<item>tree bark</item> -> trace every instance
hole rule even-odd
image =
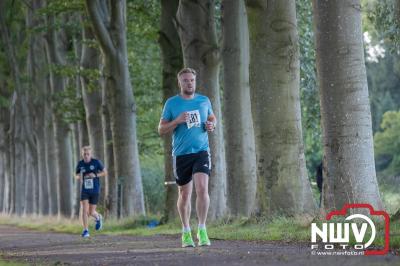
[[[126,11],[126,1],[121,0],[111,1],[100,0],[94,1],[90,0],[86,0],[86,6],[93,28],[94,33],[100,45],[104,59],[104,72],[106,87],[112,134],[114,157],[115,172],[123,187],[123,201],[122,216],[140,215],[145,213],[143,191],[136,132],[136,110],[128,66],[126,36],[126,25],[125,21]]]
[[[105,189],[106,187],[105,195],[107,195],[106,200],[106,206],[105,217],[118,217],[118,202],[119,204],[118,195],[118,180],[115,171],[113,157],[114,159],[113,145],[111,129],[109,110],[106,96],[106,89],[103,80],[101,80],[102,94],[102,120],[103,132],[104,154],[104,162],[107,167],[108,176],[105,179],[106,184]]]
[[[12,101],[11,112],[11,129],[10,131],[12,140],[10,148],[12,158],[11,159],[11,174],[14,181],[12,194],[13,194],[11,210],[19,215],[23,214],[26,205],[25,190],[26,177],[24,172],[25,162],[25,142],[29,144],[30,151],[35,150],[35,145],[31,133],[32,132],[30,115],[28,108],[27,94],[21,81],[21,74],[19,61],[18,61],[14,43],[10,36],[9,29],[6,24],[5,17],[5,3],[0,1],[0,29],[1,35],[4,45],[4,49],[7,54],[8,63],[15,88]]]
[[[228,204],[231,214],[238,216],[249,216],[254,208],[257,182],[255,146],[253,123],[251,113],[251,108],[249,78],[249,40],[246,9],[243,0],[224,0],[222,3],[222,14],[223,48],[222,56],[224,68],[224,110],[223,108],[226,157],[228,194]]]
[[[4,197],[6,189],[5,186],[5,172],[6,166],[5,161],[6,163],[5,152],[6,145],[5,140],[5,136],[4,123],[3,123],[1,115],[0,116],[0,212],[3,212],[4,208]]]
[[[397,28],[400,28],[400,0],[393,0],[394,2],[394,20],[396,24]]]
[[[5,214],[9,213],[10,207],[11,181],[10,172],[11,172],[10,157],[11,159],[10,149],[11,145],[10,136],[10,120],[11,116],[9,107],[0,107],[0,161],[1,159],[0,166],[0,177],[2,180],[2,184],[0,187],[0,200],[2,203],[0,206],[0,212],[5,213]],[[0,84],[1,90],[1,95],[6,98],[11,98],[11,93],[6,90],[7,87],[5,79]]]
[[[0,108],[0,212],[4,213],[7,212],[8,207],[7,205],[8,199],[5,197],[8,193],[9,185],[7,171],[7,166],[8,156],[7,149],[8,145],[7,128],[8,128],[7,123],[7,113],[6,108]]]
[[[81,75],[82,93],[85,108],[86,118],[86,122],[88,129],[89,142],[92,148],[93,156],[100,159],[104,158],[104,152],[103,137],[101,116],[102,92],[99,81],[91,80],[85,75]],[[83,41],[81,63],[81,68],[84,72],[86,70],[95,71],[100,71],[100,51],[92,45],[89,44],[95,42],[95,38],[91,28],[92,27],[86,26],[83,29],[83,35],[82,37]]]
[[[16,90],[13,95],[11,117],[11,143],[10,149],[11,159],[11,167],[12,189],[12,195],[11,208],[10,210],[12,214],[22,215],[24,211],[25,207],[25,190],[26,180],[24,174],[25,161],[24,160],[24,139],[22,125],[23,123],[21,115],[22,113],[20,108],[21,104],[19,99]]]
[[[82,159],[81,152],[81,147],[89,145],[89,138],[88,127],[85,119],[84,121],[80,121],[77,123],[78,143],[78,148],[77,152],[79,153],[78,161]],[[75,214],[77,214],[76,210],[77,211],[79,211],[80,205],[81,182],[82,181],[77,181],[76,183],[75,181],[75,193],[76,191],[75,197],[76,207]]]
[[[198,1],[186,0],[181,0],[177,12],[177,27],[181,42],[185,67],[194,68],[197,72],[197,82],[198,92],[204,94],[209,97],[212,104],[213,110],[219,122],[218,126],[213,133],[209,135],[210,139],[210,146],[212,158],[212,171],[209,182],[210,192],[210,207],[208,217],[214,219],[223,216],[226,211],[226,175],[225,154],[220,101],[219,82],[220,53],[217,41],[214,17],[215,0]]]
[[[24,206],[25,206],[23,214],[26,215],[30,215],[35,213],[35,208],[38,207],[34,205],[36,200],[34,195],[38,195],[36,193],[36,186],[34,177],[38,174],[34,171],[32,154],[29,148],[27,143],[25,141],[24,154],[24,170],[23,168],[24,175],[23,175],[26,180],[25,191],[20,191],[20,194],[23,193],[25,194],[25,201]]]
[[[44,128],[45,124],[44,99],[46,96],[46,78],[44,73],[45,61],[44,44],[41,36],[37,34],[31,34],[29,40],[27,71],[31,81],[30,98],[33,99],[27,103],[31,110],[30,113],[35,114],[32,118],[32,131],[34,136],[36,147],[34,158],[34,179],[33,183],[35,187],[33,193],[34,203],[34,213],[41,215],[47,215],[49,212],[49,204],[48,179],[46,171]],[[32,14],[41,8],[40,1],[31,1],[31,7],[27,11],[27,28],[30,30],[37,26],[41,22]]]
[[[90,80],[86,74],[81,75],[82,93],[86,117],[86,122],[88,129],[89,142],[93,152],[93,156],[103,161],[104,159],[104,151],[102,119],[101,115],[102,101],[102,91],[99,80]],[[99,49],[93,46],[93,42],[95,42],[95,37],[90,26],[87,25],[83,27],[83,35],[82,37],[83,41],[81,63],[81,70],[86,71],[100,71],[100,53]],[[105,207],[104,199],[108,197],[105,193],[106,182],[102,179],[101,191],[99,203],[100,206]]]
[[[4,198],[5,200],[5,194],[7,189],[5,186],[5,181],[6,171],[5,173],[6,165],[6,157],[4,151],[2,150],[0,153],[0,213],[4,212],[5,207],[5,203]],[[3,125],[0,124],[0,130],[3,131]],[[0,132],[0,136],[3,137],[3,132]],[[2,149],[4,149],[3,145],[1,148]]]
[[[81,149],[80,137],[80,133],[79,126],[80,128],[79,122],[73,124],[73,152],[74,150],[73,156],[74,154],[73,162],[75,162],[74,168],[79,160],[81,160],[81,154],[80,147]],[[79,180],[74,179],[73,189],[74,193],[74,197],[73,216],[76,217],[80,217],[80,205],[81,181]]]
[[[3,157],[4,155],[5,161],[4,159],[5,167],[4,186],[5,190],[3,200],[3,209],[4,213],[9,213],[11,208],[11,192],[12,187],[11,164],[11,155],[9,147],[11,147],[11,140],[9,132],[10,128],[10,113],[8,110],[2,114],[5,116],[6,126],[7,131],[5,131],[5,137],[6,135],[5,142],[6,145]]]
[[[38,192],[39,200],[39,215],[49,215],[49,187],[48,183],[49,179],[47,175],[46,166],[46,158],[45,153],[46,155],[45,134],[45,120],[44,122],[45,115],[45,109],[40,107],[36,110],[38,111],[38,115],[35,128],[35,134],[36,140],[38,147],[37,152],[38,164],[38,182],[39,194]]]
[[[379,193],[375,170],[371,118],[364,55],[361,22],[361,5],[359,0],[336,1],[313,1],[316,47],[317,73],[320,89],[321,114],[324,154],[323,166],[324,172],[323,194],[322,207],[327,210],[336,209],[341,209],[344,203],[369,203],[377,209],[383,208]]]
[[[302,133],[299,91],[299,58],[295,0],[253,0],[246,1],[250,38],[250,80],[252,107],[256,145],[257,165],[257,206],[257,212],[262,215],[280,214],[285,215],[292,215],[315,212],[315,203],[312,197],[311,189],[306,170]]]
[[[179,37],[175,25],[175,18],[179,2],[179,0],[170,1],[166,0],[161,0],[161,17],[159,37],[159,42],[162,54],[162,80],[163,102],[177,93],[177,84],[176,75],[183,66],[182,50],[181,49]],[[163,220],[165,222],[178,217],[176,205],[178,194],[177,186],[173,185],[167,185],[165,192],[165,204]],[[171,134],[163,137],[164,157],[164,167],[165,181],[175,181],[172,166],[172,155]]]
[[[59,201],[59,212],[62,216],[69,217],[72,215],[72,180],[73,176],[72,167],[72,155],[70,137],[70,129],[67,123],[63,119],[62,114],[59,112],[55,102],[52,102],[52,120],[54,128],[57,166],[57,175],[59,179],[58,187]],[[59,30],[56,34],[54,27],[54,19],[52,16],[48,22],[49,29],[46,35],[46,49],[48,61],[50,68],[50,84],[53,97],[56,97],[65,90],[65,79],[57,73],[55,73],[54,66],[65,66],[65,54],[67,53],[68,49],[66,45],[61,38],[65,33],[63,29]]]
[[[49,203],[49,215],[58,215],[60,208],[59,192],[57,188],[59,183],[59,177],[57,171],[56,148],[54,132],[54,125],[52,119],[52,112],[51,103],[49,97],[46,97],[44,110],[45,116],[44,136],[45,140],[45,149],[46,167],[46,171],[48,179]],[[51,95],[50,80],[47,80],[46,87],[47,95]]]

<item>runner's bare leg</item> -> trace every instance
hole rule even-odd
[[[178,198],[177,205],[178,210],[182,224],[182,226],[186,228],[189,227],[190,221],[189,223],[190,219],[191,203],[190,203],[192,191],[193,183],[191,180],[189,183],[182,186],[178,186],[179,194]]]

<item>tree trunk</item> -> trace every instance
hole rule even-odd
[[[54,132],[54,125],[52,121],[52,110],[50,101],[48,96],[45,101],[45,124],[44,129],[45,147],[46,169],[48,179],[49,203],[49,215],[58,215],[60,209],[59,202],[60,204],[59,196],[60,198],[59,192],[57,188],[59,183],[59,177],[57,171],[56,148]],[[46,83],[47,95],[51,95],[51,90],[49,80]]]
[[[10,157],[9,148],[9,137],[8,133],[10,126],[10,121],[9,123],[10,116],[8,108],[0,107],[0,213],[8,213],[9,205],[10,183],[9,176],[10,178],[9,171],[9,160],[10,162],[9,155]],[[5,87],[5,84],[2,83],[0,86]],[[1,94],[6,97],[3,93]]]
[[[2,197],[2,205],[0,209],[0,212],[7,213],[9,212],[10,208],[11,183],[10,170],[10,154],[9,150],[10,144],[10,137],[8,132],[10,128],[10,114],[8,109],[4,108],[1,112],[0,117],[2,127],[0,133],[1,134],[0,143],[1,148],[0,149],[1,162],[3,169],[3,174],[2,172],[3,179],[3,183],[1,188],[3,192]]]
[[[30,215],[34,213],[35,213],[35,198],[34,196],[36,191],[36,186],[34,178],[36,174],[33,168],[33,158],[27,143],[25,141],[24,154],[24,175],[23,175],[26,180],[25,191],[20,191],[20,194],[23,193],[25,194],[25,201],[24,206],[25,206],[23,215]]]
[[[0,212],[7,214],[10,208],[10,172],[10,146],[11,146],[9,134],[10,130],[10,109],[7,107],[0,107],[0,161],[0,179],[2,179],[2,183],[0,187],[0,202],[3,202],[0,206]],[[4,80],[0,84],[3,89],[7,87]],[[8,98],[11,96],[6,93],[2,93],[2,96]]]
[[[128,66],[126,38],[126,26],[125,22],[126,10],[126,1],[120,0],[111,2],[86,0],[86,5],[96,38],[100,44],[104,59],[104,71],[109,110],[112,134],[115,171],[116,175],[121,181],[123,188],[123,205],[122,216],[139,215],[145,213],[143,191],[136,132],[136,110]],[[108,23],[108,17],[111,17]]]
[[[36,114],[34,128],[35,128],[34,133],[37,145],[37,157],[38,169],[37,173],[38,179],[38,211],[39,215],[48,215],[49,213],[50,196],[49,193],[49,178],[47,174],[46,165],[47,162],[46,157],[46,141],[49,141],[45,137],[46,125],[45,100],[44,100],[46,88],[46,80],[43,75],[43,80],[35,81],[37,93],[38,93],[37,105],[35,107],[35,112]],[[41,50],[43,51],[43,45]],[[37,53],[39,51],[34,51]]]
[[[11,125],[10,136],[12,140],[10,148],[11,160],[11,173],[13,182],[12,201],[12,205],[10,211],[19,215],[23,214],[25,207],[25,185],[26,177],[24,172],[25,162],[24,152],[25,146],[24,142],[28,141],[33,142],[30,135],[26,131],[27,123],[29,123],[26,101],[26,92],[23,87],[21,80],[21,75],[20,68],[15,49],[15,45],[10,37],[9,30],[6,24],[5,17],[5,3],[0,1],[0,29],[1,35],[4,45],[4,49],[7,55],[8,63],[15,88],[15,89],[12,99],[10,119]]]
[[[29,96],[32,100],[28,101],[29,113],[33,114],[30,125],[35,141],[36,150],[32,150],[33,168],[32,177],[34,177],[32,190],[33,194],[33,213],[41,215],[47,215],[49,211],[48,197],[47,176],[45,168],[45,163],[44,124],[45,124],[44,105],[45,89],[46,79],[43,73],[45,59],[44,47],[41,36],[34,34],[30,34],[29,41],[27,63],[27,72],[31,80],[29,94]],[[35,12],[41,7],[39,1],[31,1],[32,8],[28,9],[26,23],[28,29],[32,29],[40,23],[36,17],[32,14]]]
[[[250,87],[249,86],[249,41],[246,10],[243,0],[224,0],[222,3],[222,11],[223,21],[222,25],[223,37],[223,50],[222,55],[224,68],[224,109],[223,109],[227,173],[228,197],[228,204],[231,214],[238,216],[249,216],[254,207],[257,181],[256,170],[256,164],[255,145],[253,125],[251,114]]]
[[[86,122],[88,130],[89,142],[92,148],[93,156],[100,159],[104,158],[104,152],[103,137],[101,115],[102,93],[99,80],[90,80],[88,76],[84,75],[81,75],[82,93],[85,108],[86,118]],[[91,28],[92,27],[86,26],[83,29],[83,41],[81,63],[81,68],[84,71],[100,71],[100,51],[92,45],[89,45],[96,41]]]
[[[321,116],[323,137],[324,157],[324,168],[323,198],[322,205],[326,210],[339,209],[346,203],[368,203],[379,209],[383,208],[379,193],[375,170],[370,108],[364,57],[361,21],[361,5],[359,0],[347,0],[337,1],[313,1],[316,44],[317,75],[320,87]]]
[[[6,212],[6,196],[8,187],[5,185],[9,185],[6,179],[7,179],[7,145],[8,145],[7,141],[7,137],[6,128],[7,128],[6,121],[6,116],[4,115],[6,112],[5,108],[0,108],[0,213],[5,212]]]
[[[394,2],[394,20],[398,29],[400,28],[400,0],[393,0]]]
[[[44,76],[38,77],[41,74],[36,73],[31,77],[35,77],[34,84],[37,91],[38,96],[36,100],[35,111],[36,115],[34,121],[34,133],[37,145],[37,154],[36,154],[38,166],[37,172],[38,182],[38,215],[48,215],[49,213],[50,196],[49,193],[49,178],[47,174],[46,165],[46,143],[47,139],[45,138],[46,124],[45,102],[46,80]],[[42,45],[39,52],[39,49],[34,51],[31,56],[35,56],[36,59],[35,53],[40,55],[40,50],[42,53],[44,48]]]
[[[49,179],[47,175],[46,166],[45,137],[44,139],[45,133],[44,108],[39,114],[38,123],[36,127],[36,138],[38,146],[38,154],[37,154],[39,166],[38,167],[38,173],[39,181],[38,179],[39,193],[39,215],[49,215],[49,187],[48,183]]]
[[[74,154],[73,162],[75,162],[74,169],[75,172],[75,167],[79,160],[81,160],[81,153],[80,132],[79,128],[80,128],[79,122],[73,124],[72,134],[73,136],[73,156]],[[74,179],[73,189],[74,193],[73,217],[80,217],[80,205],[81,181],[79,180]]]
[[[170,97],[177,94],[177,82],[176,75],[183,66],[182,50],[181,50],[179,37],[175,25],[175,18],[179,2],[179,0],[170,1],[166,0],[161,0],[161,17],[159,38],[159,42],[162,54],[162,80],[163,102],[164,102]],[[177,217],[178,214],[176,204],[178,195],[177,186],[175,185],[166,185],[166,195],[163,221],[166,222]],[[172,166],[172,156],[171,133],[163,138],[164,156],[164,167],[165,181],[175,181]]]
[[[198,92],[204,94],[209,97],[215,114],[219,123],[215,131],[210,135],[210,146],[212,158],[212,172],[210,178],[210,201],[209,218],[214,219],[223,216],[226,211],[226,175],[225,156],[219,88],[219,76],[220,54],[216,34],[214,16],[215,0],[198,1],[186,0],[181,0],[177,12],[178,32],[181,40],[184,62],[184,66],[194,68],[197,72],[197,82]]]
[[[258,213],[262,215],[278,214],[289,215],[308,213],[314,213],[316,207],[312,195],[311,189],[306,170],[302,133],[299,91],[299,58],[295,0],[273,0],[269,1],[255,0],[246,2],[250,37],[250,81],[253,119],[256,145],[257,165],[257,195]]]
[[[59,179],[58,187],[59,199],[59,213],[66,217],[70,217],[72,213],[72,180],[73,176],[72,167],[72,155],[70,139],[70,129],[67,123],[63,120],[62,113],[59,112],[55,102],[53,100],[52,105],[52,119],[54,130],[56,152],[57,168],[57,175]],[[49,29],[46,36],[46,49],[48,61],[50,68],[50,84],[53,97],[56,97],[65,90],[65,82],[64,78],[57,74],[54,69],[55,66],[63,66],[65,63],[65,55],[67,52],[66,44],[62,43],[59,37],[66,33],[61,29],[56,34],[54,27],[54,18],[50,18],[48,25]]]
[[[6,172],[5,174],[6,164],[6,157],[4,151],[3,152],[4,147],[2,146],[0,149],[2,149],[0,152],[0,213],[4,212],[5,206],[4,198],[5,198],[6,189],[8,189],[5,186],[5,180]],[[3,128],[2,130],[3,125],[1,123],[0,126],[0,130],[3,131]],[[3,137],[3,132],[0,132],[0,137]]]
[[[5,147],[4,142],[5,138],[4,125],[1,120],[0,123],[0,213],[3,212],[4,206],[4,197],[6,189],[5,186],[5,175],[6,163],[5,165],[6,160],[4,151]]]
[[[89,145],[89,139],[88,128],[86,122],[86,120],[82,121],[79,121],[77,124],[78,148],[77,152],[79,153],[78,161],[82,159],[81,152],[81,147]],[[75,203],[76,205],[75,214],[79,214],[80,203],[81,185],[81,181],[77,181],[76,183],[75,181]]]
[[[107,103],[105,83],[101,80],[102,94],[102,120],[103,132],[104,154],[104,162],[107,168],[108,175],[105,179],[106,184],[105,185],[106,188],[105,195],[107,195],[106,200],[106,211],[105,213],[106,217],[114,217],[114,218],[118,216],[118,182],[117,177],[115,173],[114,163],[113,158],[114,158],[112,137],[110,121],[109,108],[107,108]]]
[[[82,93],[86,117],[86,122],[88,130],[89,142],[93,152],[93,156],[103,161],[104,159],[104,155],[103,132],[101,112],[102,104],[102,92],[99,80],[90,80],[87,75],[81,75]],[[81,69],[84,71],[100,71],[100,53],[99,49],[90,44],[96,41],[91,28],[87,25],[83,27],[83,35],[82,37],[83,41],[81,63]],[[102,207],[106,206],[104,201],[107,196],[105,193],[106,182],[103,182],[105,178],[101,180],[101,191],[99,204]]]
[[[14,92],[13,99],[11,115],[12,127],[11,134],[12,144],[10,148],[11,150],[11,158],[12,162],[11,166],[12,190],[12,200],[11,213],[19,215],[23,214],[25,207],[25,182],[26,180],[24,174],[25,161],[24,158],[24,139],[22,125],[23,123],[21,115],[22,113],[20,108],[21,104],[16,92]]]

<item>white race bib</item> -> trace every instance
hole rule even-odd
[[[94,188],[93,179],[89,178],[88,179],[84,179],[84,188],[87,189],[92,189]]]
[[[189,129],[194,126],[196,127],[200,127],[200,115],[199,110],[196,110],[192,111],[188,111],[188,120],[187,118],[186,122],[188,129]]]

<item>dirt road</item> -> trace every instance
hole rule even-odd
[[[400,265],[400,257],[392,254],[384,256],[321,256],[311,255],[308,244],[298,244],[270,242],[226,241],[212,239],[212,247],[180,248],[179,235],[162,235],[146,237],[128,236],[111,236],[95,234],[89,239],[84,239],[76,235],[48,232],[40,232],[8,226],[0,225],[0,254],[4,260],[24,262],[28,264],[53,265],[192,265],[306,265],[312,264],[317,265],[360,265],[364,266],[371,265]]]

